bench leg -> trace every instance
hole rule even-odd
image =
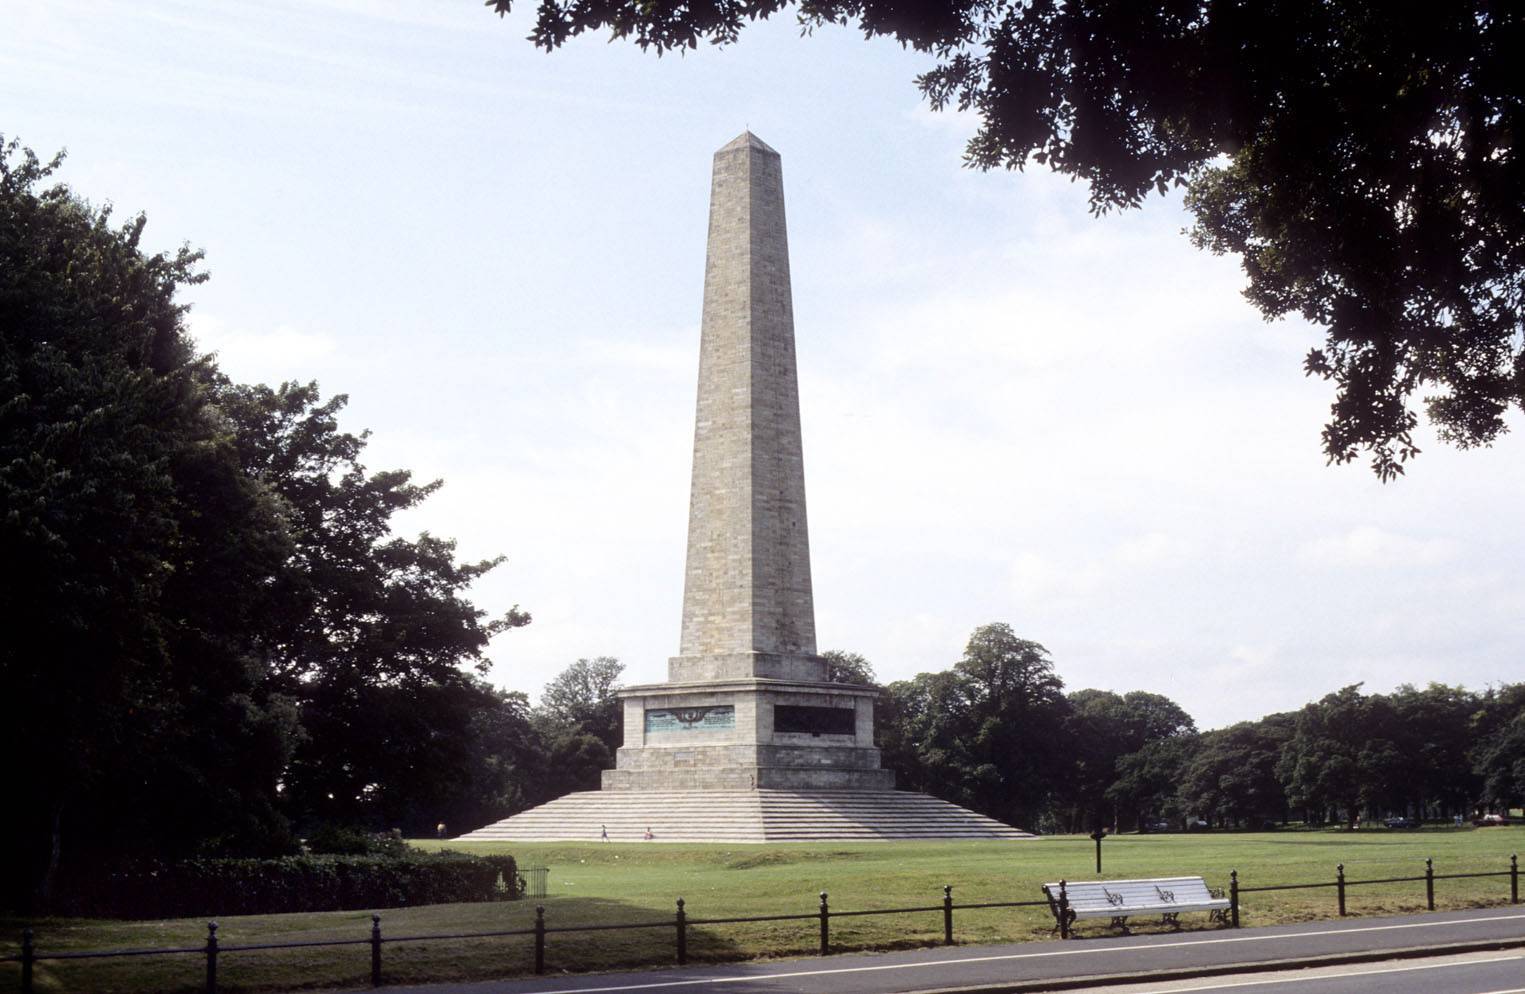
[[[1179,912],[1174,913],[1164,913],[1162,916],[1162,923],[1170,926],[1173,931],[1179,931],[1181,927],[1179,921]]]
[[[1210,912],[1210,922],[1226,926],[1230,923],[1227,909],[1215,909]]]
[[[1127,916],[1114,916],[1111,923],[1112,927],[1121,930],[1122,934],[1127,935],[1132,935],[1127,923]]]

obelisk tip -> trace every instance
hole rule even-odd
[[[744,132],[718,150],[717,155],[741,149],[754,149],[777,156],[779,153],[749,130],[745,130]]]

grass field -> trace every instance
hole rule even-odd
[[[1095,879],[1093,843],[1083,837],[1061,836],[1026,842],[810,844],[768,846],[647,844],[449,844],[468,851],[513,853],[523,865],[550,866],[550,894],[545,900],[547,926],[670,920],[680,895],[692,919],[814,912],[822,889],[829,892],[832,911],[936,905],[950,883],[957,903],[1040,899],[1039,884],[1056,878]],[[1525,839],[1525,828],[1404,831],[1293,831],[1258,834],[1119,836],[1103,843],[1104,878],[1204,874],[1211,886],[1226,886],[1230,869],[1238,869],[1242,886],[1334,880],[1335,864],[1344,862],[1348,881],[1423,874],[1425,857],[1433,857],[1437,874],[1504,870]],[[219,964],[222,987],[232,992],[368,985],[368,949],[364,946],[225,954]],[[387,982],[490,978],[530,972],[531,943],[527,937],[385,946]],[[204,967],[199,956],[38,963],[38,990],[124,992],[196,990]],[[33,922],[40,951],[197,945],[205,939],[205,921],[122,922],[54,918]],[[673,962],[673,928],[549,935],[546,968],[552,973],[622,966],[657,966]],[[692,927],[688,932],[691,961],[811,954],[817,942],[816,924],[808,921]],[[529,927],[536,901],[382,910],[384,934],[405,935]],[[220,936],[223,945],[367,936],[371,920],[368,911],[222,918]],[[885,949],[931,944],[942,938],[939,913],[839,918],[831,922],[834,951]],[[962,944],[1050,937],[1053,918],[1040,909],[990,909],[955,913],[955,936]],[[1244,895],[1242,919],[1246,926],[1334,917],[1336,894],[1331,888]],[[1363,916],[1424,909],[1423,883],[1349,887],[1349,913]],[[1506,903],[1508,877],[1437,881],[1437,906],[1444,909]],[[17,990],[18,966],[0,963],[0,990]],[[9,954],[23,922],[0,919]],[[1086,923],[1080,935],[1106,934],[1102,923]],[[1208,927],[1196,914],[1186,927]]]

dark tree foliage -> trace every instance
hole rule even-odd
[[[44,164],[17,143],[0,141],[0,562],[0,612],[11,635],[0,648],[0,737],[11,774],[12,815],[0,821],[6,849],[6,899],[47,890],[58,868],[96,854],[180,851],[223,841],[255,852],[290,847],[273,789],[294,742],[295,707],[266,684],[261,640],[268,630],[269,595],[261,582],[292,550],[278,500],[241,473],[232,439],[214,406],[211,367],[196,358],[175,292],[202,279],[195,251],[148,255],[138,248],[145,221],[141,215],[121,224],[48,179],[59,161]]]
[[[963,657],[950,672],[917,675],[913,680],[896,682],[886,688],[884,758],[904,788],[921,789],[1014,824],[1033,824],[1046,813],[1064,763],[1062,731],[1068,706],[1046,650],[1037,643],[1018,638],[1007,624],[985,624],[971,635]]]
[[[841,650],[828,650],[820,654],[827,664],[827,682],[866,686],[877,686],[877,676],[870,662],[860,653]]]
[[[904,789],[933,793],[946,799],[969,798],[963,789],[965,752],[958,738],[959,730],[967,725],[967,700],[960,690],[960,678],[951,671],[918,674],[910,680],[891,682],[876,707],[876,740],[881,748],[882,764],[895,772],[897,784]]]
[[[1525,805],[1525,684],[1514,684],[1491,690],[1484,695],[1474,715],[1471,730],[1478,739],[1473,755],[1474,773],[1481,781],[1479,792],[1484,806],[1507,810],[1511,807]]]
[[[1150,822],[1161,821],[1178,828],[1190,810],[1183,800],[1182,783],[1187,765],[1198,753],[1201,737],[1193,733],[1185,732],[1168,737],[1152,739],[1136,751],[1119,757],[1116,763],[1116,777],[1104,792],[1105,800],[1116,807],[1118,814],[1118,828],[1122,830],[1136,825],[1142,832]]]
[[[1202,734],[1179,771],[1177,799],[1183,812],[1223,827],[1257,827],[1267,821],[1286,821],[1288,804],[1286,790],[1276,770],[1283,752],[1294,733],[1295,717],[1291,715],[1272,715],[1254,722],[1245,722]]]
[[[268,582],[279,622],[267,646],[271,684],[299,701],[304,735],[283,781],[286,806],[304,826],[333,821],[426,834],[466,804],[473,746],[470,733],[477,716],[505,706],[500,697],[461,668],[463,663],[485,672],[484,648],[493,635],[529,622],[517,608],[491,620],[464,596],[470,585],[502,560],[457,563],[454,543],[425,533],[414,540],[391,535],[390,517],[425,500],[441,483],[415,484],[406,470],[369,473],[360,462],[367,436],[341,432],[336,418],[348,398],[321,399],[316,384],[283,384],[279,388],[239,385],[218,377],[216,401],[233,432],[244,471],[282,499],[295,550]]]
[[[1352,685],[1307,706],[1297,715],[1294,734],[1283,751],[1277,771],[1293,804],[1303,807],[1314,822],[1322,822],[1328,814],[1339,814],[1349,827],[1354,827],[1364,809],[1401,807],[1406,797],[1402,787],[1403,757],[1395,742],[1399,731],[1391,702],[1379,695],[1361,695],[1359,685]]]
[[[983,169],[1041,164],[1088,183],[1095,212],[1140,206],[1151,193],[1185,185],[1197,246],[1240,255],[1249,283],[1245,296],[1269,319],[1296,313],[1328,329],[1326,344],[1308,353],[1304,370],[1336,385],[1322,447],[1331,461],[1346,462],[1367,451],[1376,474],[1390,480],[1414,453],[1415,396],[1424,396],[1430,419],[1449,442],[1463,447],[1489,444],[1506,429],[1506,412],[1525,406],[1525,157],[1520,153],[1525,126],[1525,13],[1515,4],[1486,0],[1394,5],[1373,0],[1167,0],[1155,4],[1120,0],[801,0],[797,16],[806,31],[826,23],[855,23],[867,38],[886,37],[935,56],[938,64],[916,80],[932,107],[978,111],[982,124],[967,146],[967,163]],[[659,52],[736,41],[744,24],[784,10],[784,0],[708,0],[655,5],[637,0],[540,0],[531,41],[549,51],[583,32],[604,31]],[[502,15],[514,1],[487,0]]]
[[[437,484],[416,487],[405,472],[366,474],[358,462],[365,438],[340,432],[334,419],[344,398],[322,402],[314,386],[248,387],[230,383],[187,335],[178,290],[203,280],[194,251],[149,255],[140,248],[144,217],[121,224],[49,179],[56,165],[0,138],[0,562],[0,613],[13,635],[0,649],[0,746],[11,760],[14,815],[0,820],[7,858],[0,900],[19,905],[47,892],[59,873],[86,873],[130,859],[225,853],[259,855],[294,851],[289,823],[339,818],[419,830],[446,816],[467,820],[500,817],[532,791],[535,749],[523,701],[487,688],[460,665],[486,666],[481,653],[491,635],[529,620],[517,610],[490,621],[464,597],[465,589],[494,563],[458,564],[452,543],[425,534],[414,541],[390,535],[391,515],[420,502]]]
[[[1436,683],[1421,690],[1405,684],[1390,694],[1363,694],[1359,686],[1346,687],[1296,711],[1200,733],[1188,713],[1164,695],[1138,691],[1121,694],[1091,688],[1061,695],[1061,684],[1040,645],[1017,639],[1005,624],[977,629],[964,659],[952,669],[889,684],[876,709],[876,734],[884,765],[894,771],[900,788],[925,791],[1024,827],[1076,833],[1104,826],[1127,830],[1161,820],[1178,829],[1199,818],[1216,828],[1258,829],[1296,819],[1312,824],[1355,823],[1398,815],[1435,821],[1486,809],[1507,810],[1525,801],[1525,685],[1506,685],[1480,694]]]
[[[622,714],[618,697],[624,665],[615,657],[601,656],[591,659],[578,659],[549,682],[542,692],[540,706],[542,716],[553,728],[589,735],[599,740],[610,753],[622,742]]]
[[[548,800],[570,791],[599,789],[602,771],[614,766],[614,755],[624,739],[621,706],[618,696],[624,665],[614,657],[579,658],[546,684],[533,720],[544,749],[546,775],[540,783],[540,800]]]
[[[1433,683],[1421,690],[1406,684],[1387,696],[1397,724],[1394,734],[1400,758],[1395,773],[1392,810],[1420,818],[1428,805],[1446,812],[1465,812],[1483,793],[1482,778],[1476,773],[1472,755],[1477,746],[1471,721],[1479,706],[1478,697],[1462,688]]]
[[[1070,769],[1060,789],[1058,801],[1064,810],[1064,822],[1070,831],[1085,831],[1104,825],[1119,826],[1126,806],[1131,821],[1141,814],[1155,791],[1146,791],[1144,782],[1134,782],[1131,795],[1126,788],[1114,791],[1121,775],[1120,764],[1126,758],[1137,754],[1153,743],[1195,734],[1194,721],[1178,704],[1161,695],[1136,690],[1123,695],[1107,691],[1087,689],[1068,694],[1069,706],[1065,734],[1069,747]],[[1133,772],[1142,774],[1141,766]]]

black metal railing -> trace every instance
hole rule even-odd
[[[692,927],[791,921],[812,922],[812,930],[818,929],[820,956],[830,955],[832,919],[892,915],[940,914],[943,944],[954,944],[955,912],[1016,908],[1046,908],[1054,915],[1061,938],[1071,937],[1067,883],[1061,880],[1055,899],[955,904],[952,884],[944,887],[941,902],[922,906],[841,911],[830,908],[827,891],[820,892],[818,908],[808,913],[690,919],[684,900],[678,897],[672,918],[627,923],[547,925],[544,905],[536,906],[532,928],[402,936],[383,935],[380,914],[372,914],[370,934],[364,938],[224,945],[218,940],[218,922],[208,922],[206,941],[200,945],[168,948],[38,952],[32,929],[23,929],[19,954],[0,957],[0,963],[19,962],[22,994],[34,994],[34,967],[37,962],[153,956],[200,955],[205,959],[205,991],[216,994],[219,958],[228,954],[264,950],[369,945],[371,986],[383,985],[383,948],[385,943],[415,943],[532,936],[534,973],[545,973],[548,935],[648,929],[673,930],[676,962],[681,965],[688,962],[688,931]],[[1347,916],[1346,891],[1353,886],[1424,882],[1427,908],[1435,910],[1435,881],[1498,877],[1510,878],[1510,904],[1519,904],[1519,871],[1517,855],[1511,855],[1508,870],[1443,874],[1434,873],[1433,860],[1425,860],[1425,873],[1414,876],[1348,880],[1340,863],[1333,880],[1249,887],[1241,886],[1237,869],[1230,872],[1228,925],[1239,928],[1242,894],[1317,888],[1336,888],[1338,915]]]
[[[518,870],[518,897],[542,899],[547,896],[549,868],[544,866],[526,867],[521,866]]]
[[[1304,889],[1332,888],[1336,889],[1336,907],[1338,916],[1347,917],[1347,890],[1352,887],[1387,884],[1424,883],[1427,910],[1435,910],[1435,882],[1443,880],[1508,877],[1510,881],[1510,904],[1519,904],[1519,871],[1517,854],[1511,854],[1509,868],[1505,870],[1442,874],[1435,873],[1433,859],[1425,859],[1425,871],[1421,875],[1350,880],[1346,877],[1344,863],[1336,864],[1334,880],[1287,884],[1245,887],[1239,886],[1237,871],[1231,871],[1231,916],[1233,926],[1238,926],[1238,896],[1247,893],[1260,893]]]

